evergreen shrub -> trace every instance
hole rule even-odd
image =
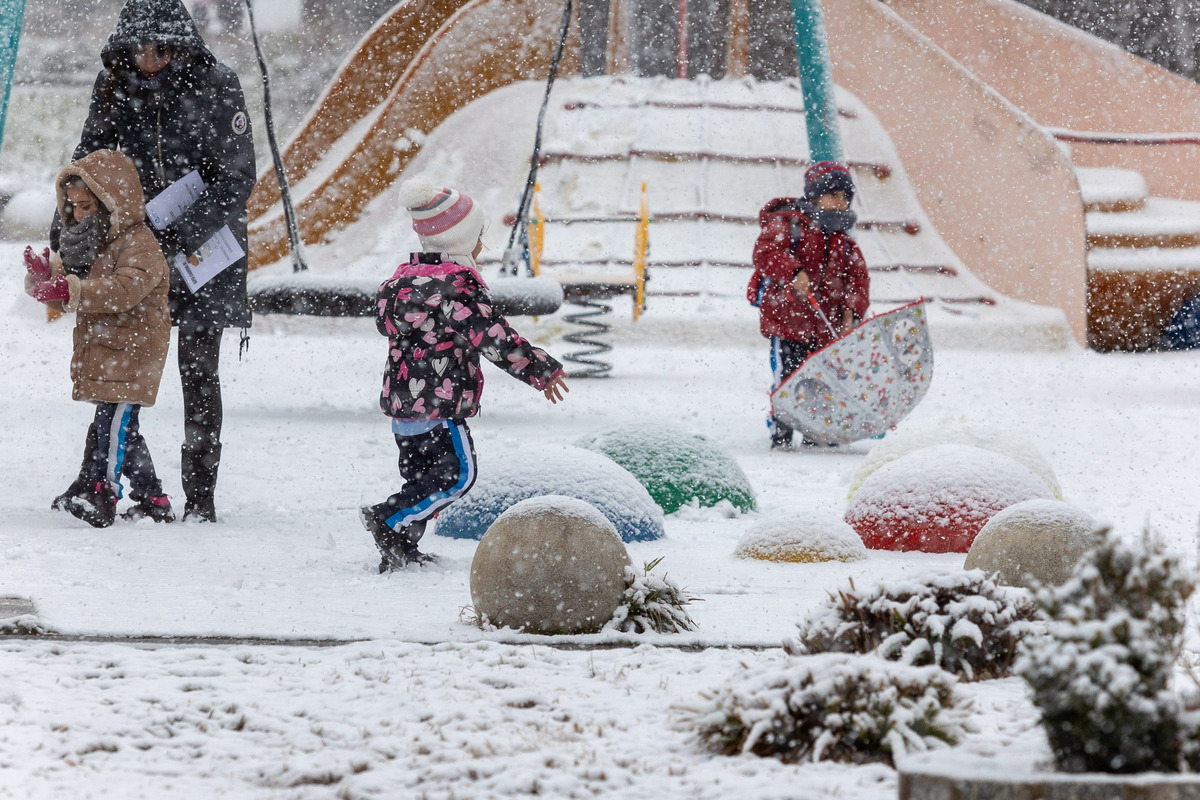
[[[1193,590],[1193,579],[1177,559],[1166,551],[1159,537],[1147,528],[1140,537],[1126,541],[1109,529],[1102,529],[1098,547],[1085,556],[1065,585],[1039,589],[1036,600],[1048,619],[1046,636],[1027,641],[1016,669],[1032,689],[1058,768],[1067,772],[1135,773],[1148,771],[1177,772],[1186,765],[1196,769],[1196,715],[1186,709],[1189,701],[1171,688],[1171,675],[1179,654],[1185,622],[1186,601]]]
[[[791,659],[786,666],[768,668],[739,677],[735,685],[705,695],[707,705],[695,714],[701,740],[715,752],[726,755],[751,754],[778,758],[787,763],[826,760],[854,763],[881,762],[892,765],[896,756],[955,744],[962,733],[967,707],[957,694],[955,677],[935,667],[908,667],[873,656],[825,654]]]
[[[933,665],[971,681],[1009,676],[1018,653],[1017,642],[1036,628],[1037,608],[1026,590],[999,585],[979,569],[894,582],[860,593],[853,584],[831,596],[799,625],[798,639],[784,643],[793,654],[832,652],[875,653],[883,658],[916,666]]]

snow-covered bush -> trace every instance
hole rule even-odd
[[[845,521],[838,517],[829,517],[794,511],[769,514],[753,524],[739,540],[734,552],[735,557],[780,562],[812,563],[830,561],[856,561],[866,557],[867,551],[861,539]]]
[[[576,442],[576,446],[603,454],[633,474],[666,514],[673,513],[693,499],[701,506],[709,508],[725,500],[741,511],[753,511],[756,505],[755,495],[747,477],[735,459],[711,439],[676,426],[657,423],[628,423],[585,436]]]
[[[1195,721],[1183,722],[1184,699],[1170,688],[1170,675],[1178,655],[1185,622],[1185,603],[1193,588],[1193,580],[1178,560],[1167,552],[1158,536],[1147,528],[1140,537],[1127,541],[1105,528],[1096,549],[1086,555],[1065,585],[1040,589],[1036,599],[1048,619],[1046,636],[1028,640],[1015,670],[1031,685],[1058,767],[1067,772],[1091,771],[1123,773],[1180,770],[1182,734],[1195,733]]]
[[[776,757],[787,763],[827,760],[855,763],[878,762],[893,764],[896,756],[954,744],[962,733],[966,705],[955,692],[956,678],[937,668],[905,666],[871,656],[828,654],[790,659],[787,665],[741,675],[732,686],[704,695],[707,703],[694,717],[702,741],[715,751],[727,755],[748,753]]]
[[[665,575],[659,577],[652,572],[661,561],[661,557],[645,564],[641,572],[630,566],[625,567],[626,588],[619,606],[605,628],[622,632],[643,633],[649,631],[664,633],[675,633],[693,630],[698,626],[686,612],[685,607],[699,599],[690,594]]]
[[[1017,656],[1017,642],[1036,627],[1037,608],[1025,590],[1001,586],[979,569],[894,582],[861,593],[851,583],[814,610],[799,626],[798,639],[784,644],[792,654],[832,652],[867,653],[913,665],[933,665],[971,680],[984,680],[1009,675]]]

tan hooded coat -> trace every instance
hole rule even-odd
[[[62,304],[63,310],[76,313],[71,371],[74,400],[134,403],[149,407],[155,402],[169,347],[171,326],[167,308],[169,269],[158,243],[146,223],[142,186],[135,166],[127,156],[114,150],[98,150],[64,168],[56,182],[59,215],[67,219],[65,180],[78,175],[109,212],[110,228],[86,279],[67,275],[70,297]],[[56,259],[55,270],[61,270],[61,262]]]

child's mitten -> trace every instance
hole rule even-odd
[[[42,255],[35,254],[31,246],[26,246],[24,253],[24,261],[28,274],[37,282],[42,282],[49,281],[51,277],[50,254],[49,248],[46,248]]]
[[[34,287],[33,295],[36,300],[44,303],[56,301],[64,302],[69,300],[70,294],[69,287],[66,277],[61,274],[48,281],[37,282]]]

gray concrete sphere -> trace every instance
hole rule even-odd
[[[1096,523],[1086,512],[1061,501],[1039,499],[1017,503],[995,514],[980,531],[967,554],[964,567],[999,573],[999,580],[1010,585],[1032,587],[1036,584],[1060,585],[1068,579],[1082,556],[1097,545],[1093,533]]]
[[[625,567],[632,566],[625,547],[612,523],[589,503],[559,494],[530,498],[513,505],[497,518],[481,539],[471,566],[470,589],[475,610],[492,624],[542,634],[577,634],[597,631],[610,620],[621,601],[625,587]]]
[[[24,190],[14,195],[0,211],[0,238],[13,241],[23,241],[40,242],[48,237],[51,223],[56,209],[54,189],[52,185]],[[33,248],[41,253],[41,246]]]

